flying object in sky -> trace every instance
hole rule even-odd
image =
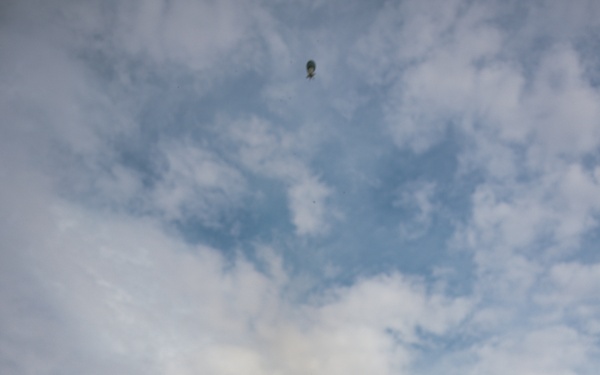
[[[307,75],[307,79],[311,79],[315,76],[316,64],[313,60],[309,60],[306,65]]]

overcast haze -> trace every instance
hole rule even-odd
[[[2,1],[0,11],[0,374],[414,375],[598,375],[600,360],[600,1],[514,1],[408,0],[404,1],[306,0],[293,2],[257,0],[40,1]],[[307,81],[305,65],[310,58],[316,61],[316,78]]]

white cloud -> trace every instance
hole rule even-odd
[[[547,314],[546,319],[554,322],[569,321],[582,331],[591,336],[600,336],[600,300],[597,295],[596,287],[600,281],[600,263],[584,264],[576,262],[554,264],[542,280],[540,289],[535,295],[535,301]]]
[[[379,48],[380,53],[393,46],[398,54],[384,54],[390,60],[385,67],[379,66],[376,70],[391,87],[384,108],[385,118],[395,142],[399,147],[421,153],[442,141],[450,128],[460,139],[461,150],[458,155],[462,172],[478,171],[484,179],[472,194],[472,215],[465,236],[469,248],[505,251],[537,251],[537,247],[546,247],[549,253],[577,248],[582,236],[597,225],[594,217],[598,211],[597,186],[592,173],[580,164],[580,159],[595,152],[600,145],[600,116],[598,91],[584,77],[581,60],[569,39],[560,39],[548,48],[536,51],[538,59],[533,66],[521,56],[512,54],[508,31],[497,20],[498,15],[509,10],[499,6],[484,4],[447,4],[432,12],[421,11],[419,7],[409,2],[400,19],[422,18],[426,20],[424,27],[410,22],[395,22],[393,16],[401,10],[390,6],[384,9],[361,48]],[[410,45],[394,44],[390,35],[413,35],[426,48],[412,49]],[[540,9],[533,7],[527,17],[534,17]]]
[[[392,79],[396,79],[404,66],[420,59],[438,45],[439,41],[445,39],[441,36],[446,34],[456,17],[460,1],[432,1],[427,3],[416,1],[409,1],[396,4],[388,3],[380,11],[375,21],[366,34],[358,40],[357,45],[358,57],[353,63],[364,75],[370,84],[386,84]]]
[[[97,373],[127,371],[131,373],[183,373],[210,372],[220,374],[243,371],[256,374],[265,372],[301,374],[306,372],[342,374],[379,370],[390,374],[409,365],[415,355],[409,345],[421,342],[417,329],[443,334],[465,316],[469,306],[466,300],[453,300],[427,292],[422,284],[397,275],[360,281],[355,285],[330,291],[315,304],[295,304],[282,293],[290,284],[272,252],[265,252],[267,277],[241,256],[229,264],[214,250],[200,246],[192,247],[166,235],[153,221],[112,214],[93,214],[55,200],[50,209],[41,211],[51,220],[45,231],[21,243],[20,253],[2,253],[11,266],[2,277],[15,287],[0,289],[5,303],[0,311],[4,335],[0,342],[4,353],[10,353],[12,361],[0,361],[1,370],[25,373],[40,371],[79,371],[81,358],[86,358],[86,366],[101,364]],[[42,351],[32,352],[32,343],[40,343]],[[18,306],[39,306],[22,312]],[[59,342],[59,346],[43,346],[50,341]],[[30,279],[22,287],[17,280]]]
[[[583,236],[596,229],[600,194],[594,168],[584,167],[581,158],[595,154],[600,144],[599,131],[598,92],[584,76],[583,63],[574,46],[573,38],[586,32],[586,28],[598,22],[577,11],[567,11],[568,25],[560,25],[565,34],[553,33],[550,47],[527,52],[540,30],[513,28],[509,31],[495,18],[504,12],[516,11],[498,5],[453,3],[429,12],[406,11],[402,14],[389,5],[359,46],[366,62],[357,68],[375,67],[366,79],[373,84],[385,83],[391,86],[384,108],[389,129],[398,147],[420,153],[443,141],[449,128],[458,136],[461,149],[458,155],[461,176],[476,171],[480,179],[471,196],[471,214],[464,227],[459,229],[459,248],[471,250],[475,264],[474,297],[480,301],[464,331],[485,335],[484,349],[467,353],[458,373],[504,373],[509,371],[524,373],[590,373],[592,368],[584,365],[592,356],[594,344],[584,333],[560,324],[569,319],[554,308],[547,314],[537,311],[530,296],[543,293],[547,270],[558,259],[579,250]],[[540,8],[531,5],[525,18],[540,23],[547,22],[540,14],[559,14],[561,6]],[[593,317],[595,308],[588,306],[576,318],[579,325],[592,328],[598,324]],[[574,301],[567,298],[568,292],[558,292],[554,299],[566,298],[565,310],[578,310]],[[535,328],[537,319],[546,321],[551,316],[556,327]],[[501,331],[516,332],[516,327],[528,327],[514,338],[503,335]],[[573,347],[573,353],[554,355],[563,345]],[[598,14],[598,9],[585,1],[583,8]],[[401,42],[403,35],[414,38],[415,44]],[[548,346],[539,346],[540,337],[547,338]],[[493,336],[499,337],[496,346]]]
[[[477,362],[467,374],[503,374],[514,371],[524,374],[592,374],[593,367],[588,361],[593,358],[594,352],[590,350],[591,344],[590,339],[566,327],[556,326],[528,332],[523,334],[499,338],[496,342],[491,342],[476,350]]]
[[[326,217],[325,206],[325,201],[331,190],[314,178],[308,178],[292,186],[289,190],[290,207],[293,215],[292,220],[297,229],[297,233],[301,235],[308,234],[317,234],[327,231],[326,221],[322,220]]]
[[[272,355],[285,371],[293,374],[298,373],[360,374],[366,371],[377,371],[386,374],[405,372],[415,355],[410,345],[421,342],[417,329],[441,334],[462,319],[468,308],[468,302],[464,300],[451,301],[440,296],[427,294],[420,283],[407,280],[398,275],[391,276],[363,280],[350,287],[335,289],[325,294],[323,300],[315,306],[305,307],[295,325],[279,325],[264,328],[274,337],[273,347],[278,349]]]
[[[555,265],[551,268],[549,277],[552,284],[560,298],[566,298],[573,301],[579,301],[589,299],[596,299],[595,287],[600,281],[600,264],[593,264],[587,265],[576,263],[564,263]],[[566,302],[564,300],[556,302]]]
[[[309,168],[305,160],[309,157],[314,142],[312,133],[293,133],[279,129],[265,121],[257,118],[253,118],[247,121],[240,121],[233,123],[230,127],[230,136],[239,152],[238,159],[243,165],[253,172],[279,180],[287,186],[289,205],[293,222],[299,235],[318,235],[326,232],[328,227],[328,221],[332,218],[333,210],[327,207],[327,198],[333,190],[325,184]]]
[[[481,246],[523,251],[542,241],[547,251],[571,251],[577,248],[582,236],[597,225],[596,216],[600,209],[600,185],[590,170],[586,171],[579,164],[569,165],[554,165],[555,170],[532,182],[523,184],[513,183],[506,186],[498,184],[489,184],[480,186],[473,195],[473,207],[472,226],[466,234],[468,245],[476,248]]]
[[[385,107],[386,119],[397,145],[421,152],[440,142],[448,126],[454,126],[464,132],[466,137],[480,143],[482,134],[492,138],[491,143],[514,143],[531,145],[529,161],[536,164],[562,155],[579,156],[594,149],[600,143],[599,128],[598,92],[585,80],[581,61],[570,44],[564,41],[556,47],[542,52],[539,66],[529,67],[533,74],[526,74],[525,61],[517,60],[507,49],[508,32],[493,22],[495,7],[474,4],[461,6],[445,4],[432,12],[422,12],[417,9],[404,10],[386,9],[371,31],[368,41],[360,44],[361,48],[379,48],[379,53],[365,52],[363,58],[368,60],[367,55],[378,57],[377,62],[392,58],[384,67],[377,67],[374,71],[384,75],[384,81],[393,85]],[[392,38],[387,34],[413,37],[423,49],[412,53],[411,44],[398,43],[390,46]],[[394,22],[396,11],[401,19],[426,19],[424,23]],[[399,52],[395,55],[383,52],[389,48]],[[433,34],[428,38],[418,33]],[[370,64],[365,62],[365,71]]]
[[[251,38],[253,34],[251,31],[261,14],[259,4],[246,3],[242,6],[230,1],[186,1],[168,2],[159,0],[148,2],[137,2],[117,5],[117,22],[112,42],[121,47],[130,54],[150,57],[154,62],[183,64],[196,71],[202,71],[213,67],[217,64],[226,62],[225,56],[235,56],[239,63],[248,67],[248,63],[252,64],[252,59],[246,60],[246,65],[242,57],[252,55],[252,51],[245,47],[253,44]]]
[[[530,330],[526,332],[520,331],[509,333],[500,332],[493,338],[466,351],[461,351],[440,361],[435,361],[433,366],[427,366],[426,374],[434,374],[442,372],[450,374],[504,374],[508,372],[516,372],[529,375],[554,374],[594,374],[597,367],[597,351],[594,347],[592,338],[561,325],[554,325]]]
[[[474,5],[459,13],[451,6],[442,7],[453,16],[442,17],[443,21],[437,19],[435,14],[425,14],[428,24],[436,25],[434,35],[429,38],[428,49],[415,56],[405,57],[398,56],[395,69],[398,73],[393,84],[389,99],[385,105],[386,121],[397,144],[417,152],[425,151],[441,140],[449,125],[460,126],[464,122],[468,124],[482,116],[487,117],[498,103],[509,107],[513,105],[515,88],[519,87],[518,77],[512,78],[510,66],[501,62],[490,63],[500,50],[503,35],[485,22],[490,16],[484,8]],[[397,31],[405,35],[412,35],[415,31],[407,27],[423,30],[418,26],[410,23]],[[402,44],[399,49],[404,50]]]
[[[5,68],[2,76],[9,77],[3,86],[0,103],[3,115],[3,130],[16,135],[19,134],[30,142],[43,141],[51,137],[54,142],[62,143],[66,152],[73,152],[85,155],[105,152],[103,137],[127,133],[131,128],[131,122],[123,116],[119,109],[104,92],[100,91],[95,82],[91,80],[83,65],[69,56],[67,51],[57,47],[50,38],[38,40],[32,37],[17,34],[8,39],[7,44],[12,52],[2,57]],[[30,48],[18,48],[13,44],[24,44]]]
[[[560,48],[546,55],[537,72],[532,91],[527,95],[522,109],[525,126],[530,126],[534,129],[536,142],[530,148],[529,162],[539,164],[552,163],[558,156],[579,157],[595,150],[600,144],[600,110],[597,105],[600,95],[583,77],[583,71],[580,60],[573,50],[568,48]]]
[[[240,205],[240,200],[246,190],[244,177],[239,171],[213,153],[185,141],[183,142],[171,142],[161,147],[165,157],[165,165],[160,174],[160,178],[149,197],[149,207],[155,207],[164,214],[167,219],[183,219],[191,217],[199,218],[206,224],[210,226],[218,225],[219,217],[226,211]]]

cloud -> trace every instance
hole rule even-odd
[[[390,57],[382,51],[389,48],[400,52],[385,66],[372,70],[388,74],[386,81],[391,83],[389,99],[384,105],[387,123],[398,146],[421,152],[440,142],[447,128],[452,126],[464,131],[466,136],[479,142],[478,135],[487,133],[496,140],[491,143],[505,142],[531,145],[530,156],[531,163],[539,152],[550,158],[561,155],[578,155],[592,151],[599,141],[597,124],[599,119],[596,103],[598,94],[584,77],[581,59],[569,43],[561,39],[550,48],[539,53],[540,58],[530,74],[526,73],[525,61],[516,60],[506,52],[508,32],[495,22],[495,7],[473,4],[458,12],[459,6],[454,3],[441,6],[432,13],[410,8],[413,13],[393,8],[386,12],[375,23],[366,42],[359,42],[362,58],[369,62],[367,48],[380,48],[379,54]],[[386,35],[392,33],[416,40],[421,48],[416,51],[411,51],[411,44],[396,44]],[[425,23],[395,22],[391,14],[397,14],[400,20],[410,14],[412,19],[423,18]],[[378,58],[379,63],[387,60]]]
[[[28,345],[20,349],[10,342],[62,342],[58,347],[44,346],[31,353],[45,370],[77,371],[80,358],[88,358],[86,367],[102,363],[104,358],[112,358],[101,367],[99,373],[129,371],[135,373],[158,372],[171,361],[170,353],[193,350],[201,353],[203,344],[215,338],[227,341],[227,336],[240,328],[239,313],[250,314],[258,308],[256,295],[265,286],[259,275],[248,270],[220,276],[225,263],[214,251],[199,248],[195,256],[185,246],[162,235],[152,223],[134,222],[127,218],[100,218],[70,210],[63,206],[55,216],[57,225],[48,229],[49,237],[38,233],[38,238],[21,248],[21,266],[8,274],[32,277],[27,289],[30,293],[38,289],[39,296],[8,289],[2,297],[29,305],[37,300],[38,308],[28,311],[23,320],[15,303],[9,303],[1,322],[12,325],[2,341],[12,352],[10,361],[5,357],[3,363],[15,363],[15,372],[31,372],[35,364],[24,359],[35,348]],[[243,294],[231,301],[229,291],[241,282],[245,285]],[[38,321],[41,326],[34,330],[28,320]],[[52,363],[51,357],[64,358],[60,363]]]
[[[584,157],[594,155],[600,145],[599,126],[598,93],[584,74],[582,59],[575,48],[574,38],[585,33],[585,26],[577,31],[575,24],[568,37],[556,37],[547,47],[535,51],[534,63],[530,63],[525,57],[512,54],[514,46],[508,43],[509,31],[499,20],[500,15],[511,10],[498,5],[449,3],[430,13],[410,2],[398,7],[388,6],[376,20],[367,37],[358,44],[361,50],[394,48],[398,54],[384,54],[391,61],[377,69],[389,84],[389,94],[383,106],[386,123],[397,147],[421,154],[446,141],[449,131],[459,137],[457,158],[461,162],[459,173],[477,173],[483,180],[473,188],[470,226],[467,243],[470,248],[503,248],[507,251],[530,249],[538,244],[549,252],[576,248],[583,235],[596,226],[597,203],[594,194],[596,187],[594,172],[581,163]],[[389,36],[394,34],[414,37],[423,48],[415,49],[397,44]],[[424,26],[410,22],[395,22],[391,14],[404,18],[424,19]],[[526,15],[528,19],[546,11],[531,6]],[[522,29],[512,29],[518,36]]]
[[[504,337],[492,343],[485,345],[476,351],[477,359],[477,364],[467,373],[472,374],[484,373],[495,374],[501,374],[516,368],[523,373],[532,374],[566,374],[589,373],[590,367],[583,365],[593,354],[588,351],[589,345],[587,340],[568,328],[559,326],[530,332],[514,337]]]
[[[549,37],[538,24],[520,29],[518,18],[511,18],[510,30],[500,21],[501,15],[517,11],[497,4],[445,4],[433,11],[422,11],[410,1],[397,8],[389,5],[358,45],[365,62],[359,69],[377,67],[365,75],[371,84],[385,83],[390,86],[383,108],[390,134],[400,149],[422,154],[441,144],[449,144],[448,133],[458,136],[459,175],[477,179],[472,191],[468,219],[456,232],[461,241],[455,247],[471,251],[478,275],[473,284],[481,305],[474,310],[474,320],[464,326],[466,331],[484,329],[491,335],[502,335],[494,326],[511,331],[524,324],[532,328],[510,344],[491,345],[484,353],[479,353],[472,373],[504,371],[502,363],[516,364],[523,372],[540,373],[550,372],[552,366],[575,373],[590,357],[592,344],[583,332],[565,326],[545,327],[539,332],[523,320],[541,318],[542,313],[526,313],[532,306],[529,295],[542,291],[548,268],[564,256],[581,250],[582,239],[597,228],[598,197],[595,167],[583,162],[584,157],[594,158],[600,143],[597,125],[600,121],[597,111],[598,93],[583,71],[584,62],[575,43],[595,21],[576,11],[567,11],[569,22]],[[561,347],[563,339],[578,347],[572,361],[564,357],[551,364],[545,362],[546,353]],[[542,14],[559,12],[560,6],[552,9],[528,6],[525,18],[532,21]],[[551,335],[556,345],[541,349],[545,354],[535,353],[537,335]],[[541,34],[551,39],[546,46],[527,51]],[[586,1],[580,9],[595,11]],[[589,313],[579,321],[593,323]],[[401,42],[403,38],[414,38],[415,44]],[[514,358],[520,350],[527,353],[524,357]],[[517,348],[520,339],[527,343]],[[385,53],[386,48],[397,52]]]
[[[531,94],[525,102],[526,123],[535,126],[536,139],[540,141],[535,144],[530,152],[531,157],[535,162],[541,158],[551,159],[558,156],[579,157],[595,150],[600,143],[600,132],[597,125],[600,121],[600,111],[595,104],[600,98],[598,93],[583,76],[583,71],[580,59],[571,48],[559,48],[546,55],[537,72],[533,89]]]
[[[469,246],[477,247],[481,246],[523,250],[534,247],[535,243],[542,242],[547,251],[571,250],[576,249],[582,236],[597,225],[596,218],[600,205],[597,195],[600,187],[592,171],[585,171],[579,164],[564,165],[562,169],[535,180],[535,187],[532,183],[522,184],[513,184],[506,187],[491,184],[482,186],[473,194],[473,204],[472,229],[467,234]]]
[[[30,372],[39,370],[72,372],[82,370],[80,358],[86,358],[85,366],[95,366],[98,373],[128,371],[132,373],[186,373],[211,371],[218,374],[244,370],[253,373],[286,371],[299,374],[307,371],[340,373],[380,370],[391,373],[397,368],[406,368],[413,357],[410,345],[421,341],[418,329],[442,334],[463,318],[469,306],[467,300],[450,300],[440,295],[428,293],[420,282],[407,280],[399,275],[363,280],[352,286],[328,291],[312,303],[289,301],[283,292],[291,286],[272,252],[263,252],[267,273],[261,273],[242,255],[230,264],[215,250],[202,246],[191,246],[165,234],[156,222],[127,216],[86,212],[63,202],[55,200],[39,208],[50,221],[45,231],[21,243],[19,252],[3,276],[14,287],[2,289],[3,304],[1,320],[3,326],[2,345],[11,356],[0,361],[3,371]],[[19,306],[38,306],[23,313]],[[27,280],[26,289],[22,289],[18,280]],[[51,342],[59,342],[58,346],[46,346]],[[31,354],[37,361],[26,361]]]
[[[154,0],[149,2],[133,2],[126,4],[115,3],[105,7],[101,2],[93,2],[77,6],[65,7],[63,15],[69,22],[69,26],[75,28],[85,36],[94,38],[94,45],[104,49],[114,49],[119,53],[146,59],[153,65],[179,64],[197,72],[203,72],[214,69],[215,65],[226,62],[228,57],[234,58],[239,65],[244,65],[247,70],[254,59],[243,61],[243,56],[252,55],[251,51],[253,31],[261,17],[261,7],[257,4],[248,4],[242,8],[229,1],[178,1],[173,3],[161,0]]]
[[[409,366],[414,354],[411,345],[421,342],[422,338],[417,333],[419,329],[429,332],[441,334],[463,317],[468,308],[468,301],[462,300],[449,301],[438,295],[428,295],[418,282],[412,282],[398,275],[391,276],[362,280],[351,287],[335,289],[326,294],[326,300],[320,303],[317,311],[308,310],[311,324],[304,326],[304,334],[296,337],[297,346],[306,351],[306,356],[292,357],[293,373],[311,372],[340,374],[345,373],[357,374],[376,370],[386,373],[404,372]],[[286,350],[287,340],[281,343]]]
[[[0,301],[0,373],[190,373],[391,374],[466,373],[593,374],[598,367],[599,306],[594,287],[599,281],[598,265],[586,237],[597,233],[600,202],[598,87],[589,72],[595,57],[580,46],[598,26],[598,6],[591,0],[570,5],[413,1],[341,8],[315,0],[302,7],[185,1],[116,3],[94,2],[56,6],[37,1],[13,2],[3,7],[0,64]],[[381,207],[402,212],[401,234],[412,234],[411,245],[427,261],[415,268],[398,237],[398,224]],[[318,79],[306,85],[302,71],[308,55],[318,60]],[[456,231],[448,240],[432,222],[442,212]],[[236,245],[209,247],[206,227]],[[457,161],[456,170],[447,170],[443,158]],[[310,270],[323,259],[324,276]],[[440,239],[434,253],[428,247],[430,238]],[[191,224],[175,232],[173,221]],[[273,220],[291,223],[273,228]],[[347,191],[347,200],[335,195]]]
[[[600,333],[600,320],[598,316],[600,309],[600,303],[592,287],[598,283],[600,265],[598,263],[586,264],[575,262],[557,263],[551,267],[541,282],[542,286],[535,296],[535,300],[543,310],[547,312],[546,319],[552,321],[569,321],[582,332],[592,337],[597,337]]]
[[[446,40],[440,36],[446,33],[456,18],[460,1],[443,2],[433,1],[426,4],[416,1],[410,1],[399,3],[387,3],[378,13],[375,20],[366,33],[358,39],[356,47],[360,58],[354,63],[365,75],[370,84],[381,84],[397,79],[405,64],[421,58],[429,52],[441,40]]]
[[[198,218],[208,226],[217,225],[221,215],[228,210],[240,205],[240,201],[245,192],[245,179],[237,169],[229,165],[217,155],[194,145],[189,142],[172,142],[163,146],[163,153],[165,157],[165,166],[148,199],[150,207],[155,207],[169,220],[182,220],[188,218]]]
[[[297,233],[301,235],[308,234],[322,233],[328,229],[323,219],[327,215],[324,211],[325,201],[331,191],[316,179],[307,179],[289,188],[290,207],[293,214],[292,221],[296,227]]]
[[[332,219],[333,209],[327,209],[327,198],[332,191],[308,166],[307,159],[313,146],[313,133],[295,133],[286,131],[258,118],[253,118],[247,121],[234,122],[230,127],[229,136],[235,143],[240,163],[251,171],[277,180],[287,185],[288,205],[298,235],[315,235],[325,233],[328,227],[328,221]]]

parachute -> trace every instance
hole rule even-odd
[[[311,79],[315,76],[316,64],[313,60],[309,60],[306,65],[307,75],[307,79]]]

